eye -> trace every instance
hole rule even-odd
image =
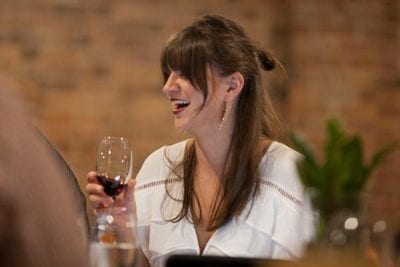
[[[168,70],[164,70],[162,74],[163,75],[164,83],[167,81],[171,73],[172,72]]]
[[[184,73],[181,71],[173,71],[177,74],[176,75],[185,80],[188,80],[188,76]]]

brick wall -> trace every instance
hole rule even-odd
[[[292,54],[290,63],[294,75],[290,81],[290,94],[288,108],[292,127],[308,136],[317,147],[321,147],[323,126],[326,119],[333,117],[340,119],[349,132],[362,135],[366,149],[367,159],[380,147],[387,143],[400,138],[400,19],[399,21],[400,9],[399,1],[292,1],[293,18],[291,26]],[[400,183],[400,173],[396,165],[400,158],[398,149],[373,176],[367,188],[371,195],[369,202],[372,217],[377,217],[385,213],[395,214],[399,223]]]
[[[151,151],[162,145],[182,139],[184,135],[175,132],[169,106],[161,93],[162,82],[159,67],[159,53],[168,36],[201,15],[207,13],[217,13],[230,17],[243,25],[252,36],[275,53],[287,68],[288,78],[281,74],[272,75],[274,88],[272,94],[278,109],[289,127],[303,134],[316,148],[320,148],[323,141],[325,120],[332,117],[340,118],[349,132],[361,134],[365,141],[367,156],[384,143],[400,138],[400,19],[400,6],[397,0],[377,1],[322,1],[314,0],[292,1],[252,0],[161,1],[95,0],[90,1],[68,0],[0,0],[0,75],[3,87],[8,86],[20,92],[37,120],[37,124],[68,161],[83,185],[86,173],[94,167],[97,145],[103,135],[124,135],[131,139],[134,150],[135,172]],[[400,158],[400,152],[396,151],[374,175],[369,187],[374,197],[373,203],[376,214],[383,209],[399,214],[400,172],[396,165]]]

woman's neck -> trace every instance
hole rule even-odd
[[[195,143],[197,163],[198,167],[204,168],[205,167],[210,168],[216,173],[218,177],[221,177],[224,167],[226,160],[227,155],[231,141],[231,134],[229,134],[227,129],[216,132],[215,134],[207,134],[203,136],[199,136],[195,137]]]

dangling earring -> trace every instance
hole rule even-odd
[[[225,121],[225,120],[227,116],[228,110],[228,106],[226,102],[225,101],[225,105],[222,115],[222,117],[219,124],[218,130],[221,130]]]

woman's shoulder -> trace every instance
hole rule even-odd
[[[262,178],[266,178],[273,179],[276,175],[280,176],[284,175],[285,176],[297,176],[297,163],[302,157],[302,155],[293,149],[286,145],[277,141],[273,141],[268,148],[262,158],[260,164],[260,169]]]
[[[266,151],[264,156],[289,160],[289,159],[294,160],[298,159],[301,155],[301,154],[292,148],[287,145],[277,141],[272,141],[270,145]]]
[[[261,184],[265,186],[267,189],[275,191],[280,196],[293,202],[297,205],[302,205],[304,194],[304,187],[300,179],[297,168],[297,162],[302,158],[301,154],[288,146],[282,143],[274,141],[270,145],[263,157],[260,164]]]

